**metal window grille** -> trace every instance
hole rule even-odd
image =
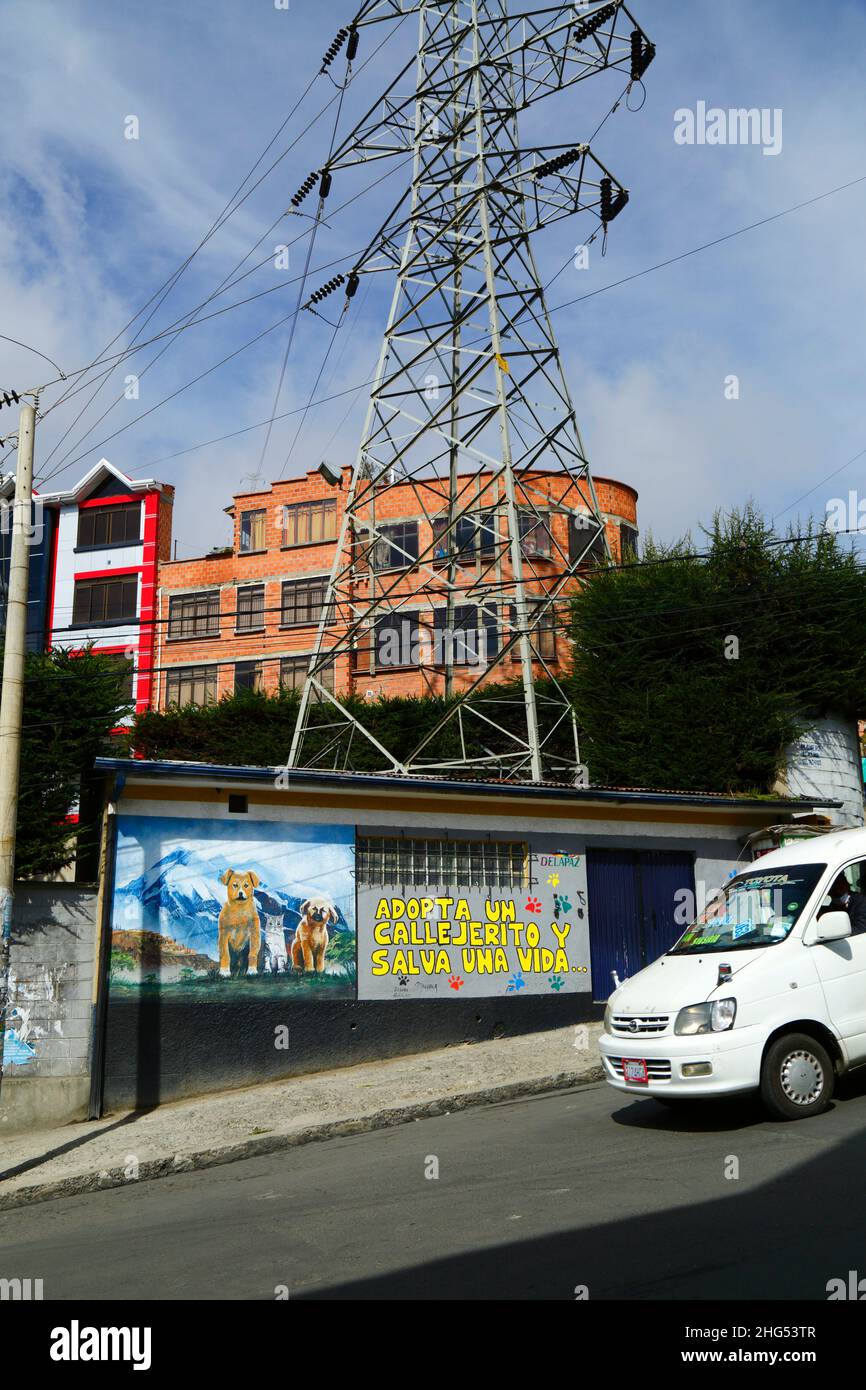
[[[528,886],[528,849],[526,843],[510,841],[472,841],[358,836],[356,853],[356,873],[358,883],[372,886],[406,885],[434,887],[492,887],[522,890]]]

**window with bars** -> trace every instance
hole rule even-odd
[[[116,545],[141,543],[141,503],[136,501],[113,506],[81,508],[79,512],[77,544],[78,549],[98,548]]]
[[[266,509],[261,509],[241,512],[240,535],[240,549],[242,553],[258,552],[266,549]]]
[[[264,687],[264,670],[262,661],[247,661],[236,663],[235,668],[235,690],[261,692]]]
[[[437,887],[490,887],[522,890],[529,886],[528,847],[525,842],[515,841],[444,840],[428,838],[358,836],[356,850],[356,876],[359,884],[376,887],[405,885]]]
[[[310,663],[310,654],[282,658],[280,664],[280,684],[284,690],[299,691],[303,689]],[[325,689],[333,693],[335,680],[334,663],[322,667],[316,674],[315,678]],[[317,691],[316,698],[321,698]]]
[[[282,586],[282,597],[281,620],[283,626],[319,624],[324,606],[328,580],[323,577],[307,580],[285,581]]]
[[[236,632],[261,631],[264,627],[265,585],[250,585],[242,587],[237,590]]]
[[[217,698],[217,666],[197,667],[176,668],[167,672],[166,691],[166,706],[184,707],[190,705],[204,706],[214,704]]]
[[[220,636],[220,594],[218,590],[170,596],[169,606],[168,639],[173,640],[188,638]]]
[[[335,499],[322,499],[314,501],[283,505],[281,515],[282,547],[289,547],[336,539],[337,533],[337,511]]]
[[[138,575],[99,579],[76,581],[74,589],[72,626],[78,627],[96,623],[113,623],[133,619],[137,616]]]

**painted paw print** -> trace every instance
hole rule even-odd
[[[560,879],[559,874],[553,873],[548,876],[547,881],[548,885],[555,888],[559,885]]]
[[[534,897],[529,897],[525,907],[525,912],[532,914],[540,913],[542,909],[542,904],[540,900]]]
[[[506,988],[506,992],[511,993],[518,993],[521,989],[525,987],[526,982],[521,975],[514,973]]]
[[[458,991],[463,986],[465,982],[460,976],[452,975],[449,980],[449,985],[453,990]]]
[[[557,992],[563,988],[565,981],[560,975],[554,975],[547,980],[552,989]]]

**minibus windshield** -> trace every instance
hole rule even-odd
[[[777,944],[788,936],[806,905],[820,877],[826,868],[825,864],[790,865],[775,872],[763,872],[753,869],[734,878],[709,902],[704,910],[686,930],[669,954],[699,954],[746,949]]]

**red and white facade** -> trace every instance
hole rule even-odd
[[[46,611],[46,649],[63,646],[77,651],[91,645],[96,652],[115,655],[133,662],[132,698],[137,712],[149,709],[154,682],[156,595],[159,563],[170,555],[173,488],[152,479],[131,480],[104,458],[68,492],[41,493],[41,503],[55,512]]]

